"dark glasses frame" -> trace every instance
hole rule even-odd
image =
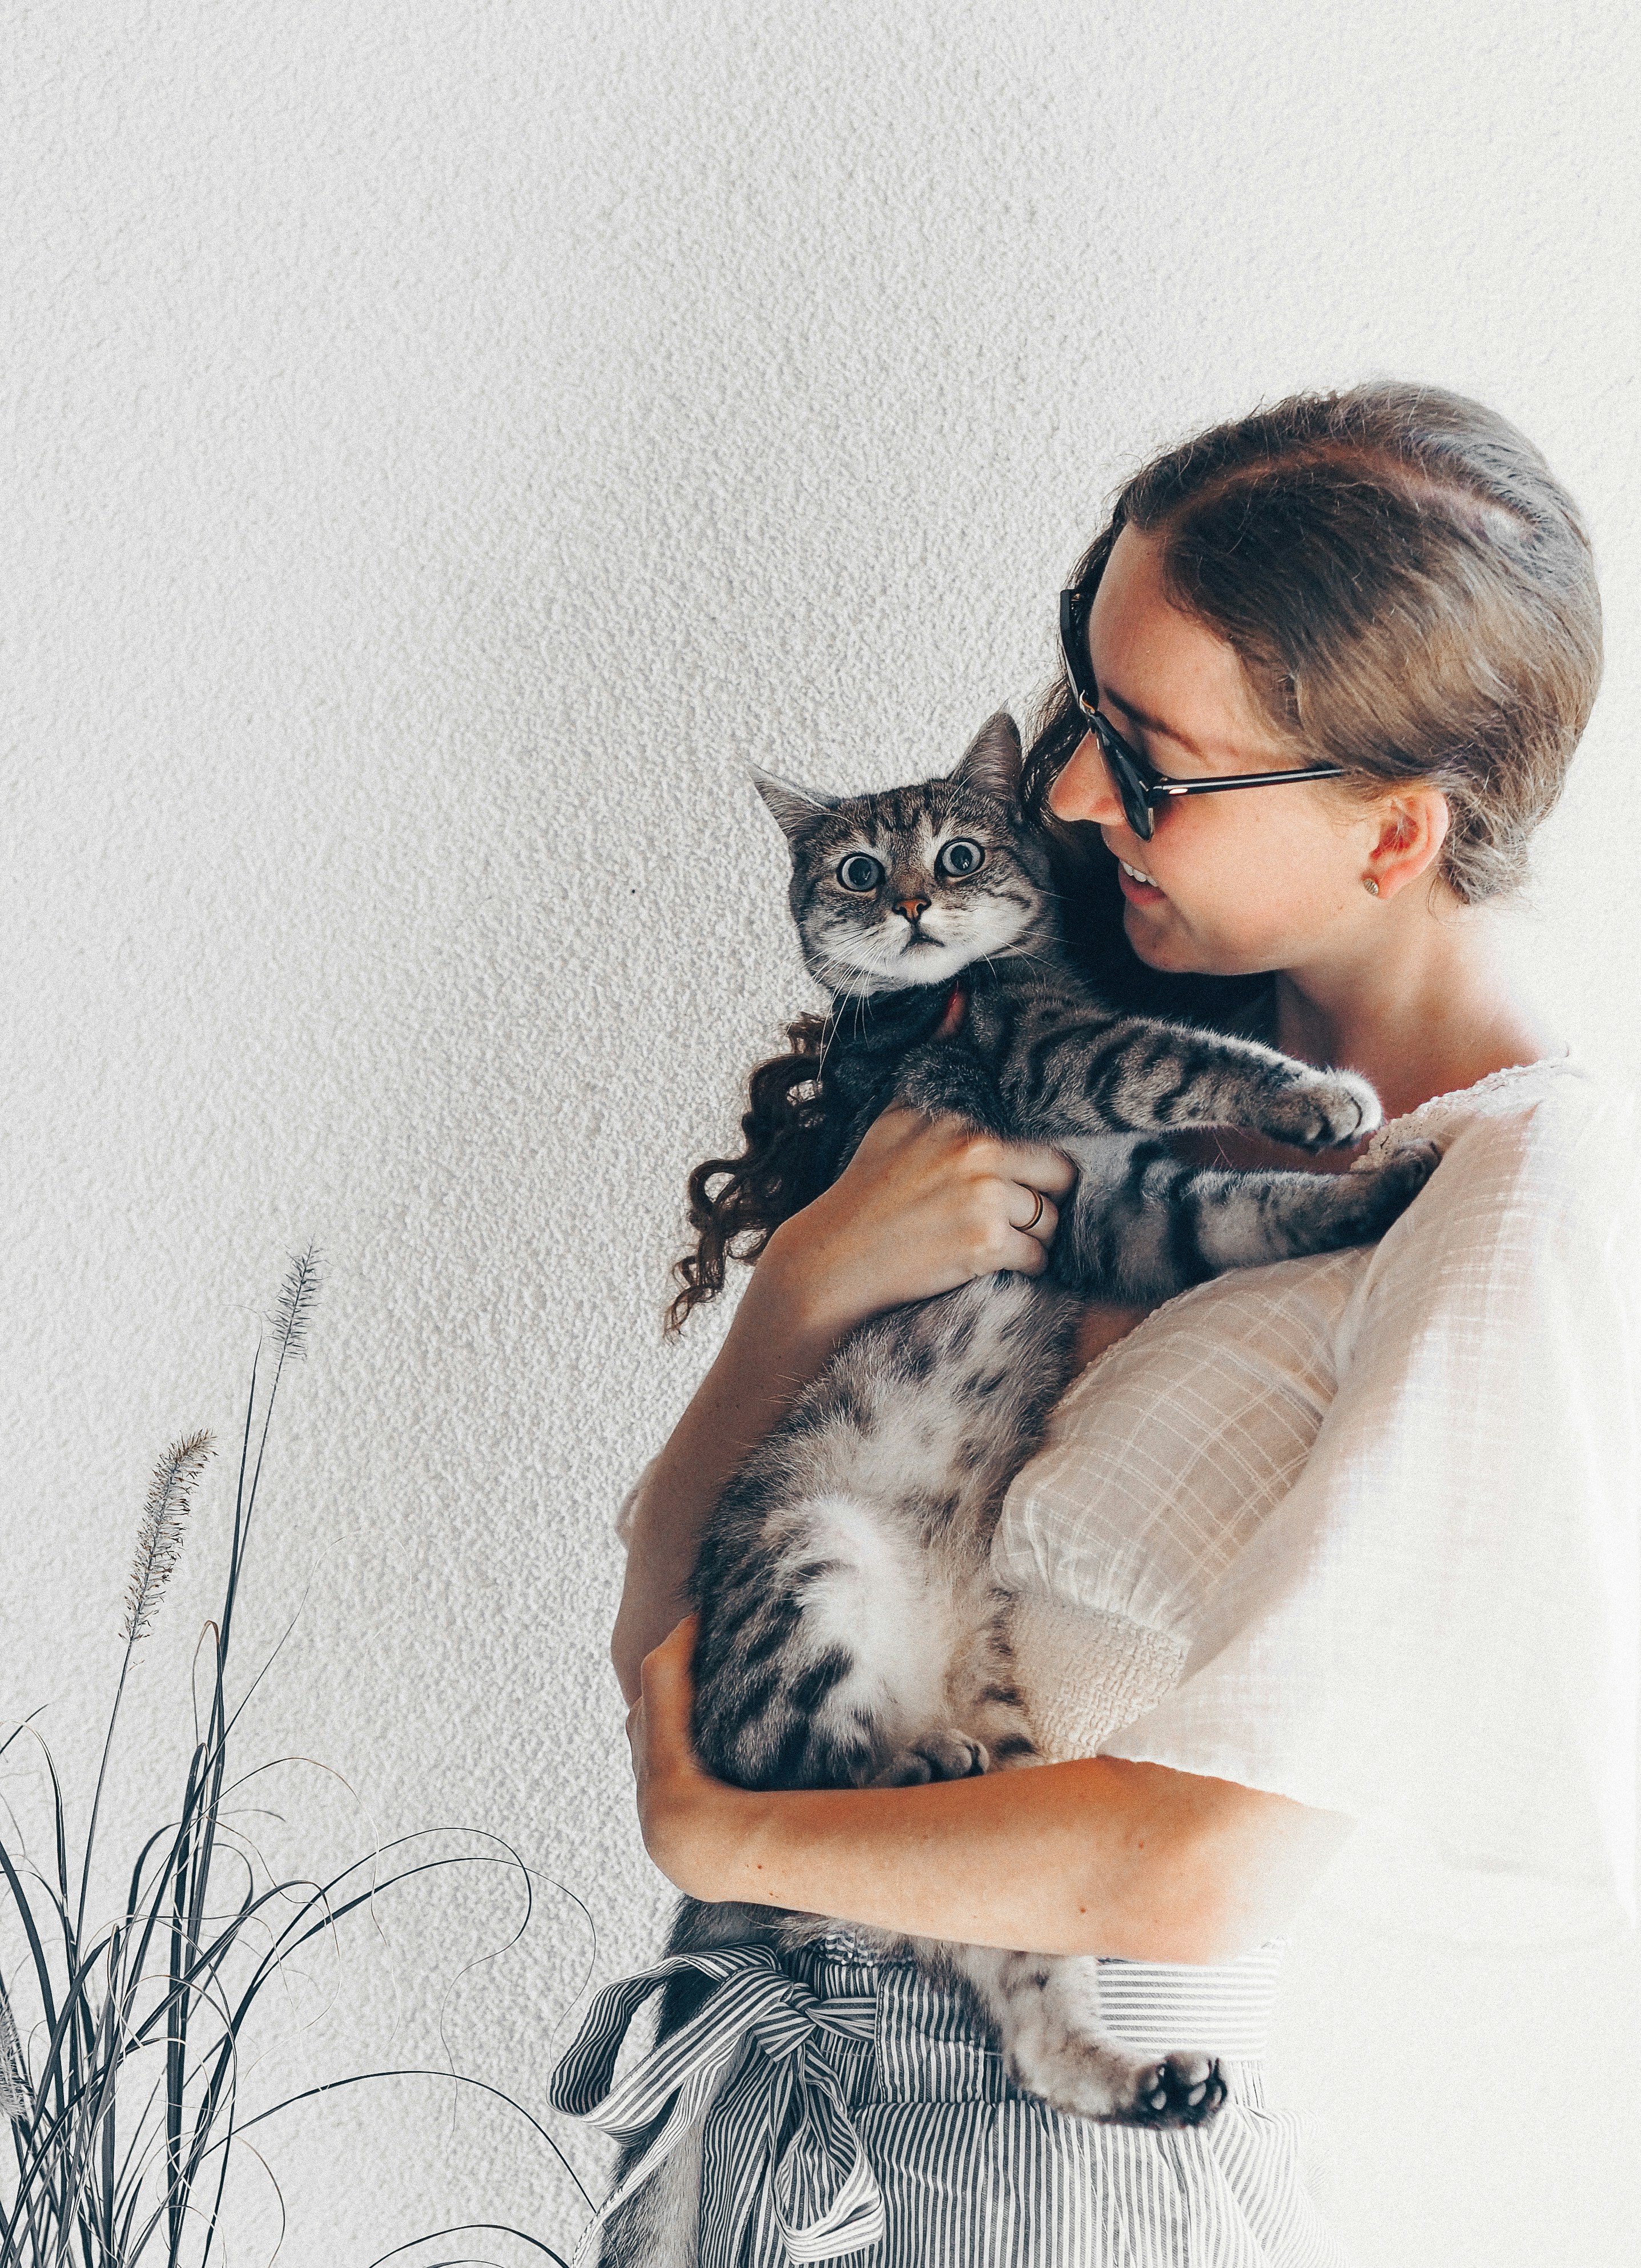
[[[1161,776],[1145,756],[1116,732],[1099,709],[1100,696],[1088,649],[1087,630],[1096,586],[1078,585],[1060,592],[1060,636],[1063,664],[1073,696],[1100,751],[1131,831],[1142,840],[1152,839],[1156,806],[1174,798],[1344,777],[1344,767],[1334,765],[1181,779]]]

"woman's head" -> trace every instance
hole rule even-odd
[[[1153,843],[1141,845],[1100,780],[1104,772],[1067,688],[1054,698],[1027,764],[1027,794],[1066,817],[1094,818],[1113,852],[1166,884],[1170,864],[1196,851],[1251,880],[1266,857],[1327,892],[1361,855],[1353,884],[1378,876],[1390,898],[1406,884],[1409,855],[1373,868],[1369,850],[1387,828],[1417,836],[1410,862],[1465,904],[1500,895],[1522,879],[1529,834],[1555,802],[1600,681],[1601,616],[1589,543],[1576,506],[1524,437],[1480,404],[1434,389],[1380,383],[1335,395],[1300,396],[1204,434],[1155,460],[1128,483],[1077,576],[1093,593],[1090,651],[1112,722],[1166,773],[1339,765],[1341,782],[1183,799],[1160,806]],[[1166,940],[1130,894],[1129,935],[1152,967],[1233,971],[1285,965],[1292,938],[1235,939],[1218,958],[1213,940]],[[1325,823],[1339,839],[1339,858],[1312,861]],[[1186,736],[1170,740],[1147,717]]]

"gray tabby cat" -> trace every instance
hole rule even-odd
[[[790,840],[792,908],[806,959],[840,1012],[828,1060],[828,1089],[844,1099],[828,1163],[835,1176],[879,1112],[894,1102],[957,1116],[992,1135],[1059,1146],[1079,1167],[1042,1278],[998,1273],[856,1329],[724,1492],[703,1541],[690,1592],[700,1616],[694,1736],[710,1772],[755,1788],[906,1784],[1034,1763],[1038,1751],[1014,1675],[1008,1599],[991,1577],[988,1550],[1002,1498],[1068,1381],[1083,1298],[1155,1302],[1223,1270],[1375,1240],[1421,1189],[1438,1157],[1431,1145],[1409,1145],[1380,1167],[1343,1174],[1206,1170],[1175,1159],[1156,1137],[1173,1129],[1236,1125],[1308,1148],[1354,1143],[1380,1123],[1376,1096],[1359,1077],[1313,1068],[1258,1044],[1112,1011],[1061,954],[1046,845],[1018,804],[1021,744],[1011,718],[985,725],[952,776],[880,794],[835,799],[760,775],[758,787]],[[1144,2058],[1100,2038],[1096,1961],[893,1938],[859,1928],[854,1935],[959,1984],[997,2036],[1010,2078],[1062,2112],[1157,2126],[1199,2123],[1225,2099],[1218,2066],[1192,2052]],[[606,2263],[693,2259],[697,2154],[680,2148],[609,2224]],[[814,1916],[684,1902],[671,1952],[750,1939],[791,1947],[834,1926]],[[662,2029],[686,2021],[702,1995],[695,1978],[671,1987]],[[957,980],[968,997],[957,1035],[935,1039]]]

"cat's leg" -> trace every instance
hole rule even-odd
[[[977,1130],[1005,1136],[1010,1130],[1010,1120],[997,1083],[982,1064],[963,1047],[931,1040],[909,1051],[897,1070],[890,1097],[895,1104],[918,1109],[930,1116],[957,1116]]]
[[[944,1703],[948,1660],[959,1631],[949,1586],[938,1561],[889,1506],[849,1489],[833,1489],[771,1509],[754,1550],[718,1557],[704,1599],[696,1659],[695,1739],[703,1761],[714,1773],[747,1786],[864,1786],[886,1772],[901,1778],[947,1777],[985,1767],[972,1745],[951,1737]]]
[[[1045,1955],[953,1945],[936,1955],[966,1984],[997,2031],[1005,2071],[1012,2080],[1056,2110],[1091,2119],[1157,2127],[1196,2126],[1214,2117],[1227,2093],[1216,2059],[1185,2048],[1160,2057],[1140,2055],[1100,2036],[1098,1963],[1091,1957]]]
[[[1212,2115],[1225,2098],[1225,2088],[1211,2058],[1183,2051],[1160,2058],[1140,2057],[1106,2040],[1100,2035],[1097,1962],[1086,1958],[1041,1955],[984,1948],[919,1943],[914,1950],[936,1973],[958,1976],[997,2030],[1006,2071],[1014,2082],[1060,2110],[1087,2117],[1159,2125],[1194,2124]],[[1018,1769],[1040,1760],[1021,1696],[1014,1684],[1011,1599],[977,1573],[971,1594],[973,1638],[953,1674],[968,1679],[968,1690],[954,1702],[962,1723],[988,1742],[999,1767]]]
[[[697,2268],[703,2121],[677,2144],[659,2167],[610,2216],[600,2237],[599,2268]],[[685,1896],[676,1909],[666,1947],[669,1956],[755,1939],[775,1947],[782,1941],[782,1917],[767,1910],[736,1904],[708,1905]],[[715,1988],[711,1977],[685,1969],[672,1976],[662,1992],[655,2031],[658,2046],[692,2021]],[[618,2187],[642,2161],[667,2120],[668,2103],[644,2131],[627,2142],[620,2151],[613,2186]]]
[[[1152,1145],[1123,1145],[1109,1141],[1071,1145],[1083,1171],[1073,1200],[1063,1214],[1052,1262],[1059,1280],[1090,1295],[1157,1300],[1228,1270],[1375,1241],[1417,1197],[1439,1161],[1439,1151],[1428,1141],[1405,1144],[1380,1166],[1337,1174],[1276,1171],[1229,1172],[1191,1166]]]
[[[1380,1103],[1369,1082],[1354,1073],[1304,1064],[1260,1043],[1137,1018],[1096,1019],[1044,1031],[1014,1050],[1002,1075],[1003,1101],[1022,1126],[1052,1141],[1056,1125],[1067,1133],[1140,1133],[1231,1125],[1247,1128],[1287,1144],[1309,1148],[1336,1146],[1370,1136],[1383,1121]]]
[[[1203,1256],[1217,1270],[1375,1241],[1414,1200],[1440,1162],[1440,1151],[1431,1142],[1411,1142],[1394,1151],[1383,1164],[1343,1174],[1198,1172],[1187,1181],[1181,1194]]]

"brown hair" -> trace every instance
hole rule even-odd
[[[1578,508],[1526,437],[1483,405],[1440,389],[1384,382],[1336,394],[1299,395],[1205,432],[1156,458],[1123,486],[1107,525],[1079,563],[1077,579],[1095,585],[1124,526],[1158,536],[1169,598],[1233,645],[1273,730],[1303,761],[1325,756],[1363,792],[1417,782],[1441,788],[1453,814],[1439,873],[1466,903],[1508,892],[1524,878],[1528,836],[1555,803],[1595,696],[1601,669],[1601,615],[1589,539]],[[1036,809],[1083,729],[1066,687],[1049,696],[1027,770],[1027,799]]]
[[[1554,805],[1593,702],[1602,666],[1601,608],[1589,539],[1578,508],[1526,437],[1481,403],[1439,389],[1384,381],[1336,394],[1301,394],[1205,432],[1157,457],[1126,483],[1073,579],[1095,584],[1125,526],[1159,536],[1170,599],[1233,645],[1277,736],[1308,761],[1325,755],[1363,794],[1418,781],[1446,792],[1452,821],[1438,872],[1465,903],[1498,896],[1521,882],[1530,833]],[[789,1050],[752,1071],[740,1156],[704,1161],[688,1178],[695,1250],[678,1263],[669,1329],[722,1289],[728,1258],[756,1259],[776,1227],[818,1194],[828,1107],[822,1070],[828,1022],[812,1014],[788,1027]],[[1093,828],[1060,823],[1047,809],[1048,792],[1085,729],[1063,680],[1041,702],[1022,779],[1023,799],[1053,841],[1068,946],[1117,1005],[1207,1024],[1249,1023],[1269,995],[1269,979],[1175,976],[1148,970],[1125,945],[1115,865]]]

